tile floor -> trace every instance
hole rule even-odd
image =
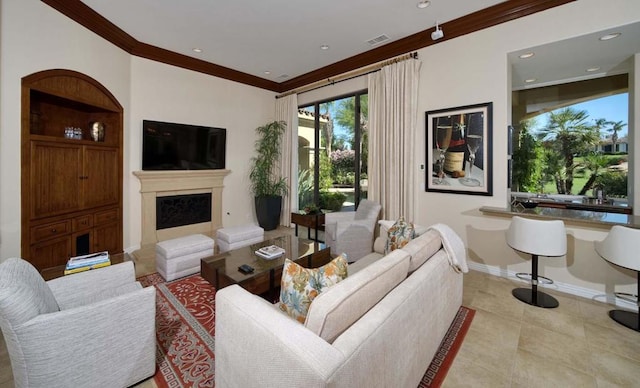
[[[465,275],[463,305],[476,310],[475,317],[461,348],[444,382],[443,387],[594,387],[602,388],[623,387],[640,387],[640,334],[619,325],[608,317],[609,305],[549,290],[561,303],[557,309],[543,309],[530,306],[515,299],[510,291],[523,283],[473,271]],[[0,388],[13,387],[10,364],[4,340],[0,337]],[[136,258],[136,272],[138,276],[155,272],[154,258]],[[266,233],[267,237],[293,232],[290,228]],[[138,387],[156,387],[151,379],[141,383]],[[306,230],[301,227],[300,236],[306,236]]]

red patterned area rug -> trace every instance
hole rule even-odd
[[[418,387],[420,388],[433,387],[440,387],[444,380],[450,367],[451,366],[458,351],[461,346],[475,314],[475,310],[461,306],[455,317],[431,363],[424,375],[421,382]]]
[[[156,314],[157,338],[156,356],[157,368],[154,380],[159,387],[214,387],[215,311],[215,290],[208,282],[198,275],[193,275],[166,283],[161,276],[155,273],[138,279],[143,286],[155,286],[157,290],[156,298],[157,302]],[[475,311],[465,307],[461,307],[440,346],[431,364],[418,387],[440,387],[460,347],[472,321]]]
[[[214,338],[215,320],[215,289],[204,279],[197,274],[166,283],[161,276],[156,273],[138,279],[143,286],[155,286],[157,290],[156,297],[156,358],[157,368],[154,380],[158,387],[214,387],[214,353],[215,343]]]

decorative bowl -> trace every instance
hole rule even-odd
[[[523,200],[518,202],[524,207],[528,209],[532,209],[537,207],[538,205],[538,203],[534,201],[528,200]]]

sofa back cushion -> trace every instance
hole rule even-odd
[[[326,290],[316,297],[311,304],[305,322],[305,326],[322,338],[331,343],[341,334],[376,304],[390,291],[406,278],[409,266],[409,254],[399,249],[391,253]]]
[[[437,252],[442,246],[442,241],[440,235],[437,231],[430,229],[418,237],[412,240],[403,247],[401,249],[409,254],[411,258],[410,260],[409,273],[413,272]]]

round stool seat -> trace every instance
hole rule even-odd
[[[596,252],[604,259],[613,264],[636,272],[637,280],[638,278],[637,293],[634,300],[640,309],[640,300],[637,299],[640,294],[640,260],[638,257],[638,251],[640,248],[640,229],[636,229],[618,225],[614,225],[611,229],[606,238],[602,241],[595,241],[594,243]],[[609,311],[609,316],[618,323],[626,327],[636,331],[640,331],[640,315],[634,312],[616,309]],[[634,295],[621,293],[615,293],[617,297],[621,297],[628,300],[627,296]]]
[[[546,308],[554,308],[559,306],[557,299],[550,295],[538,290],[538,283],[554,283],[551,279],[538,275],[538,256],[555,257],[565,255],[567,250],[565,225],[561,220],[537,220],[514,216],[506,236],[507,244],[515,250],[532,255],[532,271],[530,275],[532,288],[517,288],[512,291],[513,296],[523,302],[534,306]],[[528,274],[520,273],[516,275],[521,278]]]

